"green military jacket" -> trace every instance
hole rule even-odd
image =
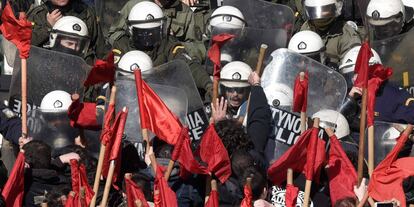
[[[357,29],[353,27],[353,22],[345,22],[335,21],[332,25],[327,31],[323,33],[319,31],[312,25],[307,21],[302,25],[301,30],[310,30],[315,32],[319,34],[323,40],[325,44],[326,48],[326,54],[330,62],[334,63],[339,65],[341,60],[348,51],[352,48],[361,44],[361,40],[360,36],[357,32]]]
[[[192,56],[186,51],[186,47],[181,43],[176,41],[171,38],[164,38],[160,43],[160,44],[150,51],[145,51],[151,58],[155,67],[163,64],[175,59],[182,59],[188,64],[197,87],[210,91],[212,86],[212,82],[209,76],[204,67],[200,64],[201,60],[196,57]],[[115,63],[117,63],[123,55],[128,52],[136,49],[133,45],[128,35],[124,35],[115,40],[113,47],[113,51],[115,58]]]
[[[194,29],[194,17],[193,13],[190,8],[179,0],[178,0],[168,8],[163,8],[164,15],[167,17],[167,22],[166,26],[168,35],[173,36],[178,40],[183,42],[196,40]],[[145,0],[129,0],[124,6],[121,10],[118,18],[112,25],[109,30],[108,35],[108,40],[110,44],[111,44],[121,36],[126,34],[128,30],[127,22],[129,14],[132,8],[138,3]]]
[[[97,22],[97,18],[94,9],[90,7],[85,4],[80,4],[80,9],[76,11],[72,9],[68,11],[63,14],[65,16],[74,16],[79,18],[85,22],[87,26],[89,34],[90,40],[88,54],[85,56],[89,57],[93,56],[92,60],[96,57],[98,58],[102,58],[106,55],[108,51],[106,50],[104,38],[100,26]],[[32,22],[33,24],[32,40],[31,44],[37,46],[41,47],[48,42],[50,33],[53,27],[48,23],[47,18],[48,9],[46,5],[42,3],[42,5],[35,7],[31,8],[28,12],[28,20]],[[92,65],[93,61],[87,61]]]

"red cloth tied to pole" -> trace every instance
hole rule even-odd
[[[70,120],[70,125],[75,128],[81,128],[95,130],[99,129],[100,127],[97,121],[96,116],[96,103],[88,102],[86,102],[80,103],[79,99],[75,99],[71,104],[68,109],[68,116]]]
[[[175,192],[169,187],[168,183],[165,179],[163,175],[163,172],[159,166],[157,165],[155,180],[154,185],[154,192],[159,191],[158,195],[154,194],[154,203],[156,203],[156,206],[163,207],[178,207],[176,196]]]
[[[373,54],[370,47],[368,42],[364,42],[361,46],[357,59],[355,66],[354,73],[358,75],[356,80],[355,81],[354,86],[362,88],[367,88],[369,76],[369,61]]]
[[[216,190],[212,190],[210,193],[210,195],[207,202],[204,207],[219,207],[219,196],[217,191]]]
[[[300,78],[300,74],[298,74],[295,80],[294,88],[293,107],[293,112],[306,112],[307,108],[307,104],[308,86],[309,79],[308,76],[308,72],[306,71],[304,78],[305,79],[301,81]]]
[[[87,79],[85,80],[84,85],[85,87],[100,83],[104,83],[111,82],[111,84],[114,80],[115,76],[115,74],[114,55],[111,51],[106,60],[102,60],[98,59],[95,63],[88,75]]]
[[[101,143],[106,146],[110,139],[111,139],[113,131],[111,121],[114,119],[115,115],[115,105],[113,104],[109,104],[108,108],[105,114],[104,119],[103,127],[100,138]]]
[[[244,197],[242,201],[240,206],[243,207],[252,207],[253,200],[252,195],[252,190],[250,185],[246,184],[244,186]]]
[[[294,186],[294,185],[289,184],[286,186],[285,201],[286,207],[294,207],[296,206],[296,202],[299,191],[299,188]]]
[[[24,177],[25,161],[25,157],[23,152],[19,152],[8,179],[4,186],[4,187],[1,193],[4,198],[6,205],[6,207],[19,207],[23,206],[24,186]]]
[[[75,203],[78,203],[79,199],[80,192],[80,188],[83,187],[85,190],[85,197],[80,201],[85,205],[78,205],[81,206],[89,206],[90,203],[94,195],[93,189],[92,188],[89,184],[87,178],[86,167],[82,164],[78,164],[78,160],[70,160],[71,171],[72,183],[72,191],[75,192],[77,200],[75,200]]]
[[[145,207],[149,207],[149,206],[142,190],[136,183],[129,178],[126,178],[125,181],[126,186],[127,202],[128,207],[135,207],[135,202],[136,200],[140,200],[142,202],[142,206]]]
[[[220,58],[221,54],[220,49],[226,42],[235,37],[235,35],[225,33],[221,33],[223,34],[220,34],[213,36],[212,40],[212,44],[208,52],[208,56],[211,61],[213,62],[214,66],[214,70],[213,75],[214,79],[219,80],[220,78],[221,59]]]

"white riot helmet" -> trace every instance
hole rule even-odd
[[[310,21],[311,20],[325,19],[338,17],[341,13],[343,4],[342,0],[303,0],[303,5],[306,15]]]
[[[295,34],[291,39],[287,48],[296,52],[307,56],[319,62],[324,63],[326,58],[325,57],[325,53],[326,48],[322,39],[319,34],[309,30],[304,30],[306,31],[301,31]]]
[[[335,134],[338,139],[340,139],[350,134],[350,130],[349,125],[345,117],[340,113],[336,111],[326,109],[324,110],[319,111],[312,116],[312,119],[317,118],[321,119],[320,120],[320,126],[323,128],[330,128],[335,129]]]
[[[128,19],[129,31],[135,46],[139,49],[155,45],[157,43],[161,40],[164,33],[165,26],[164,25],[166,21],[164,20],[166,19],[162,10],[158,5],[152,2],[148,1],[143,1],[136,4],[131,10],[129,14]]]
[[[292,106],[293,102],[293,90],[288,86],[284,84],[280,83],[276,83],[268,86],[263,89],[267,99],[269,105],[275,107],[281,107],[287,109]]]
[[[369,24],[373,29],[375,39],[383,39],[391,37],[396,35],[400,33],[404,24],[405,18],[405,10],[404,5],[401,0],[371,0],[367,7],[366,14]]]
[[[212,14],[209,20],[209,25],[208,27],[210,32],[212,31],[212,27],[215,27],[229,29],[238,29],[243,28],[246,24],[244,17],[240,10],[238,8],[231,6],[222,6],[218,8],[217,8]]]
[[[41,102],[40,109],[43,111],[49,111],[53,112],[64,111],[68,109],[72,102],[70,94],[64,91],[60,90],[56,90],[50,92],[44,96]]]
[[[341,60],[341,63],[339,67],[339,71],[345,78],[349,87],[351,87],[353,84],[352,80],[354,75],[354,71],[356,62],[361,46],[355,46],[348,51]],[[369,65],[379,64],[383,64],[382,63],[381,59],[377,52],[373,49],[371,49],[371,50],[373,54],[369,61]]]
[[[84,21],[76,17],[72,16],[64,16],[57,21],[54,25],[50,34],[49,39],[50,46],[52,50],[54,50],[70,54],[81,56],[85,55],[89,47],[90,40],[87,26]]]
[[[412,21],[414,17],[414,0],[402,0],[403,3],[405,7],[405,22],[408,23]]]
[[[143,72],[149,71],[153,69],[153,63],[150,57],[145,53],[141,51],[137,50],[133,50],[126,53],[122,56],[118,63],[119,72],[123,75],[129,75],[133,73],[133,71],[139,68]]]
[[[232,88],[248,87],[249,83],[247,82],[248,78],[249,75],[253,72],[250,66],[247,64],[243,62],[239,61],[234,61],[227,64],[221,69],[220,76],[220,84],[224,85],[225,87]]]

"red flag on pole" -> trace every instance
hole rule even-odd
[[[217,191],[216,190],[212,190],[210,193],[210,195],[207,202],[206,203],[204,207],[219,207],[219,196]]]
[[[2,21],[2,25],[0,25],[0,30],[4,38],[16,45],[17,49],[19,50],[20,58],[25,59],[29,57],[30,48],[32,35],[32,23],[25,18],[25,14],[21,13],[19,19],[16,18],[8,1],[2,13],[1,19]]]
[[[187,171],[198,174],[206,174],[207,170],[196,161],[190,147],[190,141],[188,132],[188,128],[182,126],[182,125],[178,119],[170,110],[160,98],[142,78],[140,69],[133,72],[136,80],[136,84],[138,99],[138,103],[140,110],[141,129],[148,129],[154,133],[157,137],[171,145],[174,145],[174,150],[172,156],[172,160],[181,162],[180,163]]]
[[[332,205],[333,207],[336,201],[347,197],[355,197],[354,191],[354,187],[357,183],[357,174],[355,169],[351,162],[344,151],[336,136],[334,135],[330,137],[329,163],[329,167],[327,171],[329,179],[330,193]]]
[[[97,121],[96,116],[96,103],[86,102],[80,103],[79,99],[75,99],[71,104],[68,109],[68,116],[70,120],[70,125],[75,128],[82,128],[87,129],[96,130],[100,128],[100,126]]]
[[[394,198],[401,202],[401,207],[406,207],[406,200],[402,185],[403,180],[410,176],[414,176],[414,166],[412,163],[414,162],[414,158],[408,157],[397,159],[399,153],[403,147],[408,138],[408,133],[402,133],[398,139],[397,143],[393,149],[379,165],[375,169],[372,174],[368,187],[368,194],[374,199],[380,201],[390,200]]]
[[[299,189],[293,185],[292,184],[288,184],[286,187],[285,199],[286,207],[294,207],[296,206],[296,202],[299,191]]]
[[[112,181],[113,187],[118,190],[120,188],[114,184],[116,183],[119,174],[121,163],[121,148],[122,150],[121,143],[123,134],[125,126],[125,124],[128,112],[127,110],[118,113],[111,130],[111,136],[107,143],[106,144],[105,153],[103,163],[102,175],[103,177],[107,177],[109,169],[110,163],[113,159],[115,162],[115,168]]]
[[[374,65],[369,67],[369,73],[370,75],[368,83],[367,94],[367,126],[369,127],[374,125],[374,118],[375,104],[376,94],[381,84],[391,76],[393,72],[391,68],[385,68],[380,64],[376,64]]]
[[[24,186],[24,177],[25,161],[25,157],[23,152],[19,152],[9,177],[2,191],[2,195],[5,199],[6,207],[19,207],[23,206]]]
[[[154,203],[159,203],[159,207],[178,207],[176,195],[174,191],[172,191],[164,177],[161,168],[157,165],[155,180],[154,185],[154,192],[158,190],[159,194],[154,194]]]
[[[214,65],[214,69],[213,76],[216,80],[220,79],[220,74],[221,62],[220,55],[221,57],[220,49],[226,42],[235,37],[235,35],[225,33],[221,33],[223,34],[220,34],[213,36],[212,40],[212,44],[208,52],[208,56],[211,61],[212,61]]]
[[[368,42],[364,42],[361,46],[357,59],[355,66],[354,73],[358,75],[356,80],[354,84],[354,86],[362,88],[366,88],[368,84],[369,74],[369,60],[372,56],[373,55],[370,47]]]
[[[240,206],[243,207],[252,207],[253,200],[252,195],[252,190],[250,185],[246,184],[244,186],[244,197],[242,201]]]
[[[223,183],[229,178],[231,174],[231,170],[230,159],[228,153],[216,131],[215,132],[214,124],[210,124],[204,133],[201,139],[200,148],[200,159],[207,163],[208,169],[210,172],[214,173],[217,178]]]
[[[78,205],[78,201],[77,203],[78,199],[77,196],[73,191],[71,192],[70,192],[67,198],[65,205],[65,207],[77,207]]]
[[[110,139],[111,139],[113,131],[112,129],[112,125],[111,121],[114,119],[115,115],[115,105],[113,104],[109,104],[108,108],[105,114],[104,119],[103,128],[100,136],[100,140],[102,144],[106,146]]]
[[[127,203],[128,207],[136,207],[135,205],[135,201],[138,200],[139,200],[142,202],[142,206],[145,207],[149,207],[149,206],[142,190],[136,183],[129,178],[126,177],[125,179],[126,189],[127,199]]]
[[[305,75],[303,80],[301,82],[300,74],[298,74],[295,80],[294,89],[293,108],[293,112],[306,112],[307,108],[307,104],[308,86],[308,72],[306,71]]]
[[[84,202],[85,205],[79,205],[82,206],[89,206],[90,203],[94,195],[93,189],[91,187],[88,182],[87,177],[86,169],[84,165],[82,164],[77,164],[79,163],[75,160],[70,160],[71,171],[72,183],[72,191],[75,192],[76,196],[75,197],[79,198],[80,194],[80,189],[82,186],[85,190],[85,198],[80,202]]]
[[[304,173],[307,179],[318,181],[320,171],[325,159],[325,142],[317,137],[318,135],[318,128],[312,128],[307,130],[300,136],[298,141],[292,146],[276,161],[270,166],[267,173],[270,180],[276,185],[280,185],[286,180],[287,176],[287,171],[290,167],[294,172]],[[314,157],[313,161],[309,159]]]
[[[106,60],[99,60],[101,59],[96,60],[95,64],[92,69],[89,73],[87,78],[84,83],[85,87],[96,84],[101,83],[113,82],[115,77],[115,75],[114,54],[111,52],[108,56]]]

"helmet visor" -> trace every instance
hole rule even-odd
[[[140,50],[145,50],[145,48],[151,47],[155,45],[161,41],[163,32],[162,31],[162,27],[147,28],[147,29],[132,27],[132,39],[135,47]]]
[[[58,32],[54,34],[56,34],[56,38],[54,42],[51,46],[52,50],[70,54],[79,56],[84,57],[86,54],[88,50],[90,42],[90,39],[87,37],[83,37],[81,36]]]
[[[330,5],[317,6],[313,7],[307,6],[305,6],[305,11],[307,16],[310,20],[317,19],[332,18],[337,16],[337,8],[335,4],[328,4]]]

